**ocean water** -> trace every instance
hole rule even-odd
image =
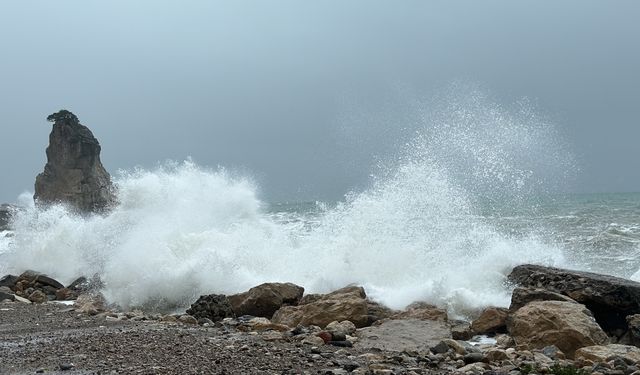
[[[578,171],[572,155],[553,124],[543,120],[527,106],[506,109],[479,93],[448,98],[442,106],[423,111],[423,126],[415,128],[395,153],[374,170],[368,187],[347,193],[338,202],[305,202],[271,203],[259,198],[259,189],[249,176],[238,175],[222,168],[208,168],[187,160],[154,168],[122,171],[115,176],[119,203],[108,216],[77,217],[60,205],[37,210],[27,192],[17,200],[24,209],[14,218],[13,232],[0,234],[0,273],[17,273],[29,268],[44,272],[66,284],[81,275],[99,275],[103,282],[105,298],[126,308],[165,309],[186,307],[201,294],[239,292],[266,281],[295,282],[310,292],[325,292],[353,283],[363,285],[370,297],[396,309],[415,301],[427,301],[446,308],[455,316],[468,317],[487,305],[508,306],[511,292],[504,280],[513,266],[527,262],[594,271],[630,278],[640,278],[640,194],[560,194],[556,191]]]

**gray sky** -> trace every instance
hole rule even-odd
[[[74,112],[94,133],[103,146],[102,160],[108,170],[148,167],[166,159],[183,160],[190,155],[202,166],[222,165],[249,171],[259,182],[267,200],[334,199],[366,181],[373,163],[390,143],[389,136],[411,126],[403,122],[404,102],[433,95],[454,81],[477,82],[506,104],[527,96],[546,114],[552,117],[571,143],[582,170],[572,189],[578,191],[640,191],[640,69],[640,2],[636,1],[286,1],[74,1],[3,1],[0,5],[0,175],[0,202],[13,202],[22,191],[33,189],[34,176],[43,169],[50,125],[45,116],[64,107]]]

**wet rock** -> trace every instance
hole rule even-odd
[[[265,283],[250,289],[246,292],[227,297],[236,316],[249,315],[259,317],[271,318],[275,312],[283,306],[292,305],[297,305],[303,296],[304,288],[291,283]]]
[[[391,316],[392,319],[411,319],[432,320],[436,320],[446,322],[448,318],[446,310],[442,309],[430,304],[423,302],[414,302],[408,306],[404,311],[397,313]]]
[[[575,351],[582,347],[604,344],[608,343],[608,338],[585,307],[578,304],[559,301],[534,301],[519,309],[511,315],[507,323],[509,332],[514,339],[518,347],[533,349],[541,349],[550,345],[554,345],[564,352],[571,359]]]
[[[605,332],[611,333],[620,330],[626,331],[627,327],[626,317],[635,314],[640,314],[640,283],[625,279],[593,273],[573,271],[534,265],[522,265],[514,268],[509,276],[509,280],[518,285],[528,287],[541,288],[564,295],[586,306],[593,314],[596,320]]]
[[[506,332],[506,321],[509,311],[508,309],[495,307],[489,307],[484,310],[479,317],[472,321],[471,328],[472,332],[476,334],[481,334],[502,333]]]
[[[47,117],[48,121],[54,122],[52,131],[49,137],[49,145],[46,150],[47,162],[43,172],[37,176],[35,184],[35,193],[34,198],[38,204],[65,203],[83,213],[104,211],[115,202],[110,176],[103,166],[100,160],[100,144],[89,129],[80,123],[77,117],[69,111],[62,110]]]
[[[347,287],[322,296],[314,301],[303,305],[295,306],[285,306],[281,308],[273,315],[272,322],[286,325],[290,327],[294,327],[298,325],[315,325],[323,327],[334,321],[341,321],[348,320],[354,323],[358,327],[363,327],[367,325],[369,321],[368,314],[368,307],[366,299],[366,295],[362,287]]]
[[[202,318],[207,318],[215,322],[221,321],[226,318],[231,318],[235,316],[228,298],[225,295],[212,294],[200,296],[196,302],[192,304],[190,308],[186,312],[197,319]]]

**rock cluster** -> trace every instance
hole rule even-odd
[[[471,324],[450,319],[444,310],[423,302],[411,304],[404,311],[394,311],[368,300],[362,287],[350,286],[325,294],[303,295],[303,288],[293,284],[266,283],[234,296],[214,295],[201,296],[185,314],[161,315],[133,311],[121,312],[107,309],[100,298],[81,295],[76,302],[75,311],[101,318],[111,323],[138,322],[183,327],[188,330],[207,329],[228,343],[222,347],[250,355],[268,355],[260,351],[254,353],[252,347],[268,348],[269,352],[281,351],[297,358],[283,373],[364,374],[507,374],[511,375],[548,374],[640,375],[640,348],[632,344],[639,338],[640,314],[626,316],[625,341],[603,329],[587,306],[571,298],[555,287],[556,278],[538,279],[533,288],[520,286],[513,292],[511,308],[488,307]],[[11,284],[14,289],[32,288],[50,296],[59,286],[52,280],[36,273],[0,279],[0,285]],[[579,295],[591,301],[590,290],[582,290]],[[586,286],[591,282],[583,275],[577,282]],[[622,287],[631,288],[636,287],[624,280]],[[577,288],[566,283],[567,289],[576,292]],[[487,335],[493,338],[481,340],[478,334]],[[260,370],[280,368],[263,365]],[[551,280],[549,290],[544,280]],[[544,272],[544,268],[536,268],[536,272]],[[593,293],[601,293],[601,289],[593,289]],[[553,275],[558,269],[549,269]],[[255,338],[264,344],[255,344]]]
[[[35,193],[34,198],[38,204],[64,203],[82,213],[101,212],[105,210],[114,203],[114,192],[110,176],[103,166],[100,160],[101,147],[98,141],[87,127],[81,124],[74,114],[66,110],[62,110],[49,116],[46,120],[54,122],[52,131],[49,138],[49,145],[46,150],[47,160],[44,171],[37,176],[35,184]]]
[[[17,299],[25,302],[42,303],[57,300],[76,300],[80,294],[85,293],[93,289],[95,285],[90,282],[84,277],[80,277],[66,287],[56,280],[44,274],[33,271],[26,271],[19,276],[7,275],[0,279],[0,300],[8,299],[12,301]]]

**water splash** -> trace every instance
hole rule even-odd
[[[370,296],[396,309],[420,299],[446,306],[454,314],[465,315],[485,305],[507,305],[510,296],[503,284],[505,274],[516,264],[530,262],[563,265],[562,252],[533,234],[505,235],[481,214],[480,201],[520,201],[533,192],[548,173],[548,166],[562,160],[562,150],[548,124],[536,122],[530,115],[507,112],[476,92],[450,98],[446,108],[423,113],[424,125],[393,161],[380,169],[368,190],[349,194],[345,201],[313,218],[311,226],[306,212],[295,213],[296,220],[279,220],[267,212],[250,179],[233,176],[224,170],[208,170],[189,161],[147,171],[137,170],[117,176],[119,205],[109,216],[83,218],[72,215],[62,205],[39,210],[31,206],[15,219],[15,236],[0,260],[6,271],[19,272],[27,268],[40,270],[67,282],[80,275],[99,274],[105,284],[104,293],[108,300],[124,306],[187,306],[198,294],[238,292],[265,281],[290,281],[305,286],[308,292],[323,292],[352,283],[364,284]]]

